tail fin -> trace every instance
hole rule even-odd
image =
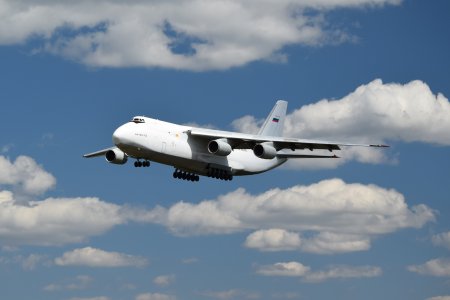
[[[284,124],[285,117],[287,109],[287,101],[282,100],[278,100],[269,115],[266,119],[261,128],[258,134],[266,136],[282,136],[283,132]]]

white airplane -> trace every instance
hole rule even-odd
[[[385,145],[373,145],[337,143],[326,141],[285,138],[282,135],[287,107],[287,101],[278,100],[257,134],[248,134],[192,127],[170,123],[142,116],[137,116],[114,131],[112,139],[116,146],[84,155],[87,158],[105,155],[107,162],[115,164],[125,164],[129,158],[137,159],[134,163],[134,167],[149,167],[151,161],[176,167],[172,177],[192,181],[199,181],[199,175],[211,177],[223,180],[232,180],[234,176],[258,174],[272,169],[281,165],[291,158],[339,158],[335,155],[320,155],[308,154],[316,149],[335,150],[341,150],[340,146],[389,147]],[[304,152],[309,149],[309,153]]]

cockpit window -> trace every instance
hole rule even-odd
[[[134,117],[131,121],[131,122],[138,123],[145,123],[145,120],[143,118],[139,117]]]

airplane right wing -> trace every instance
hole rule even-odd
[[[232,146],[233,149],[253,149],[255,145],[265,143],[272,143],[274,148],[278,151],[283,149],[300,150],[308,149],[312,151],[316,149],[327,150],[331,151],[336,150],[341,150],[340,146],[380,147],[388,147],[390,146],[379,144],[359,144],[335,142],[330,141],[312,140],[294,138],[290,138],[267,136],[241,133],[198,128],[192,128],[186,132],[192,136],[202,137],[210,140],[223,139]]]
[[[235,149],[251,149],[257,157],[265,159],[272,159],[276,157],[281,158],[339,158],[333,154],[328,155],[308,154],[297,150],[310,150],[311,152],[315,150],[327,150],[332,153],[335,150],[341,150],[341,146],[381,147],[388,147],[387,145],[371,144],[355,144],[335,142],[315,140],[311,140],[292,138],[288,138],[248,134],[197,128],[192,128],[186,132],[190,136],[208,141],[208,151],[214,154],[224,156],[228,155]]]

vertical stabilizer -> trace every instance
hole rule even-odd
[[[283,135],[284,122],[286,114],[287,108],[287,101],[282,100],[278,100],[269,115],[266,119],[261,128],[258,134],[266,136],[277,136],[279,137]]]

